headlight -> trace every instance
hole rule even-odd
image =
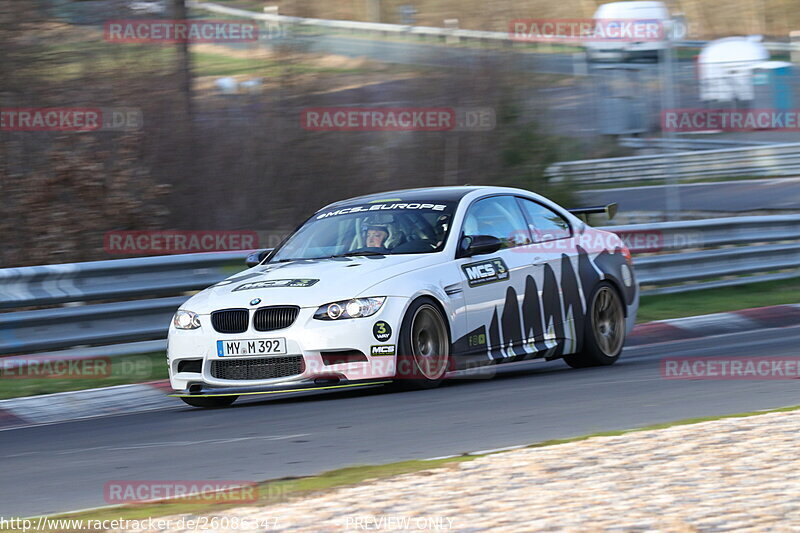
[[[187,330],[192,330],[197,329],[201,326],[198,314],[191,311],[183,310],[178,310],[173,318],[173,324],[176,329]]]
[[[379,311],[387,297],[371,297],[369,298],[359,298],[334,302],[321,306],[314,315],[314,318],[320,320],[331,320],[366,317],[371,316]]]

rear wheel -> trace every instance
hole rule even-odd
[[[209,397],[180,397],[187,404],[194,407],[205,408],[218,408],[227,407],[234,403],[239,396],[211,396]]]
[[[580,368],[594,366],[612,365],[618,359],[624,345],[626,324],[623,303],[617,290],[609,282],[600,282],[590,296],[583,334],[583,348],[581,352],[564,356],[565,363],[574,368]]]
[[[447,324],[439,309],[430,298],[421,298],[412,303],[403,320],[399,333],[397,363],[395,379],[398,386],[407,389],[421,389],[437,387],[443,380],[450,362],[450,342]]]

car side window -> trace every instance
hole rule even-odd
[[[464,236],[479,235],[486,235],[496,237],[504,243],[504,249],[527,244],[531,242],[525,219],[514,197],[510,196],[496,196],[479,200],[470,206],[464,221],[463,232]]]
[[[545,242],[560,239],[571,237],[571,231],[569,223],[560,214],[545,206],[536,202],[527,199],[519,198],[519,202],[524,212],[528,222],[528,226],[534,243]]]

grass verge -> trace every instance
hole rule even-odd
[[[637,323],[730,311],[748,308],[800,303],[800,277],[791,279],[763,282],[737,286],[700,290],[683,293],[642,296],[637,317]]]
[[[461,463],[496,453],[508,452],[494,452],[489,454],[464,455],[450,458],[431,460],[415,460],[379,465],[357,466],[339,469],[316,476],[268,481],[258,485],[257,500],[252,503],[185,503],[178,500],[171,500],[134,506],[112,507],[75,513],[66,513],[52,518],[92,521],[115,520],[139,520],[187,513],[194,514],[211,515],[234,507],[249,506],[265,506],[353,485],[385,479],[403,474],[420,472],[437,468],[455,468]],[[594,437],[619,436],[633,433],[730,418],[740,418],[772,413],[799,410],[799,405],[780,408],[726,415],[692,418],[627,430],[600,432],[571,438],[545,441],[526,446],[531,449],[587,440]],[[0,531],[22,531],[19,529],[0,529]]]
[[[110,357],[97,356],[78,363],[70,367],[50,366],[43,362],[35,366],[28,366],[26,370],[3,368],[0,372],[0,399],[39,395],[135,383],[140,383],[168,378],[165,352],[147,354]]]
[[[154,47],[138,44],[125,44],[113,47],[106,46],[95,41],[83,41],[48,47],[42,47],[39,53],[42,57],[57,57],[59,62],[56,66],[41,66],[33,65],[26,67],[41,75],[63,82],[84,76],[88,72],[107,75],[119,71],[138,73],[146,73],[152,70],[154,65],[168,65],[175,61],[175,50],[170,47]],[[257,56],[249,57],[239,57],[236,50],[227,53],[221,45],[218,53],[206,51],[191,50],[192,66],[194,77],[248,75],[268,78],[273,78],[288,74],[305,74],[328,75],[370,73],[368,68],[349,68],[327,67],[316,65],[311,62],[295,62],[289,63],[278,58],[272,59]],[[87,56],[92,58],[91,66],[87,66]]]

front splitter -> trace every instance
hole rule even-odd
[[[377,387],[390,384],[393,380],[383,379],[381,380],[353,381],[342,380],[334,384],[319,384],[312,382],[302,382],[295,384],[274,385],[263,387],[242,387],[208,388],[195,392],[179,391],[169,395],[171,397],[211,397],[261,395],[331,390],[356,388]]]

